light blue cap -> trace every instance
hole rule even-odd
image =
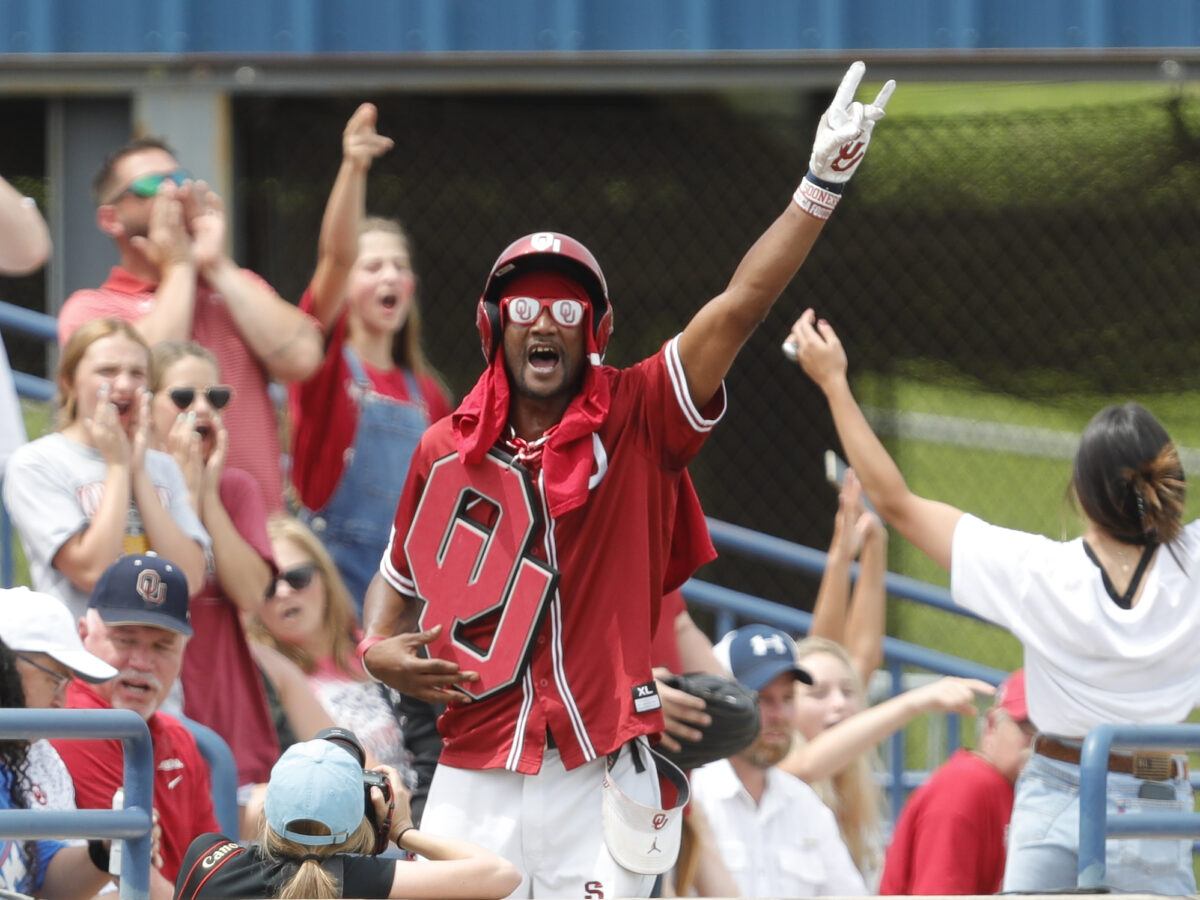
[[[265,813],[268,825],[280,836],[300,844],[313,846],[343,843],[358,828],[364,817],[365,794],[362,769],[346,750],[331,741],[319,739],[295,744],[288,748],[272,768],[265,798]],[[316,822],[328,828],[330,834],[312,835],[293,830],[299,822]]]

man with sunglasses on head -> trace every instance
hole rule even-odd
[[[438,726],[446,741],[423,814],[422,828],[479,842],[516,863],[524,879],[514,896],[649,897],[655,875],[671,865],[678,848],[678,819],[662,778],[670,773],[647,743],[665,729],[651,664],[651,639],[664,592],[675,588],[715,554],[685,468],[724,411],[723,379],[742,346],[804,261],[858,163],[895,83],[889,82],[870,106],[852,101],[865,67],[857,62],[850,69],[818,128],[808,173],[786,207],[745,255],[726,288],[701,308],[683,330],[651,357],[623,371],[601,365],[614,318],[604,276],[593,254],[576,239],[552,231],[527,235],[504,249],[487,278],[476,316],[487,368],[458,410],[426,431],[413,457],[379,574],[368,591],[360,649],[368,672],[407,695],[449,704]]]
[[[190,732],[178,720],[159,709],[180,672],[184,648],[191,635],[187,581],[179,569],[166,559],[149,554],[121,557],[106,570],[97,583],[78,627],[84,649],[117,670],[114,678],[96,685],[74,682],[68,686],[66,698],[70,709],[131,709],[147,722],[153,746],[154,807],[161,823],[161,859],[151,870],[151,896],[170,896],[179,865],[190,842],[200,834],[219,830],[212,803],[209,768]],[[73,779],[79,808],[111,809],[115,791],[123,784],[123,749],[119,739],[58,740],[52,741]]]
[[[58,335],[61,347],[82,322],[99,317],[117,317],[134,323],[150,345],[166,340],[193,340],[212,351],[239,398],[225,417],[231,437],[230,464],[249,472],[261,486],[269,511],[282,510],[281,444],[276,428],[262,426],[276,419],[267,388],[270,379],[303,380],[316,370],[323,356],[323,340],[316,322],[280,297],[261,277],[236,265],[226,252],[226,215],[221,197],[181,168],[172,149],[158,138],[139,138],[115,150],[104,162],[93,182],[97,224],[114,242],[121,258],[102,287],[74,292],[59,314]]]

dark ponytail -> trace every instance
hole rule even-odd
[[[1133,545],[1156,545],[1171,543],[1180,533],[1186,493],[1185,478],[1177,451],[1165,429],[1144,407],[1133,402],[1107,407],[1095,415],[1083,433],[1075,459],[1072,483],[1084,515],[1116,539]]]

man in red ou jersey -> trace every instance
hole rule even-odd
[[[664,719],[651,668],[650,643],[663,592],[674,588],[715,555],[685,468],[725,409],[722,380],[741,347],[804,261],[862,155],[895,83],[889,82],[869,106],[852,101],[865,67],[854,63],[819,126],[809,170],[788,206],[748,251],[727,286],[653,356],[625,370],[601,365],[612,326],[612,310],[602,269],[586,246],[563,234],[543,231],[517,240],[501,253],[487,280],[476,316],[488,367],[457,411],[428,429],[414,454],[380,570],[367,593],[361,654],[370,673],[409,696],[449,704],[438,726],[446,741],[422,821],[423,829],[479,842],[516,863],[524,880],[513,896],[649,896],[655,874],[671,864],[678,847],[678,797],[667,793],[666,762],[650,752],[648,739],[664,730]]]

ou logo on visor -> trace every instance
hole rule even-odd
[[[425,602],[417,626],[424,631],[442,624],[442,633],[429,645],[430,655],[457,663],[460,669],[479,672],[479,681],[457,685],[472,698],[482,699],[515,684],[523,676],[550,600],[558,585],[559,571],[533,555],[530,548],[542,522],[536,496],[525,469],[494,449],[476,465],[462,465],[455,452],[433,463],[403,546],[417,596]]]

